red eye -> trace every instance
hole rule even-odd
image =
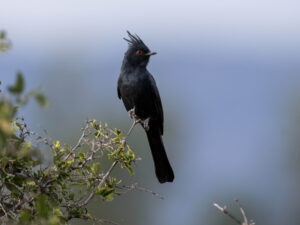
[[[137,50],[136,54],[138,55],[142,55],[143,52],[141,50]]]

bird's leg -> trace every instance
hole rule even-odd
[[[130,117],[135,121],[137,122],[135,123],[140,123],[144,128],[147,132],[149,129],[149,123],[150,117],[145,119],[146,120],[143,120],[137,117],[137,115],[135,113],[135,107],[134,107],[128,111]]]
[[[148,119],[142,120],[140,122],[146,131],[148,131],[150,129],[149,124],[150,117],[146,118]]]
[[[136,117],[135,110],[135,105],[133,108],[128,111],[130,118],[134,119]]]

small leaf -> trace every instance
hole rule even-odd
[[[0,34],[0,39],[5,39],[6,37],[6,33],[3,31],[1,31]]]
[[[96,123],[96,120],[93,120],[91,123],[91,124],[95,130],[99,130],[100,126],[100,125]]]
[[[31,211],[28,209],[24,209],[21,213],[19,220],[20,220],[21,224],[29,224],[29,223],[31,216]]]
[[[24,83],[24,79],[22,73],[18,72],[17,75],[17,77],[14,85],[8,87],[8,91],[13,94],[21,94],[23,92],[25,84]]]
[[[19,192],[19,190],[14,184],[6,182],[5,185],[7,188],[8,189],[13,193],[16,194],[20,193]]]
[[[95,162],[91,168],[92,172],[94,175],[98,175],[100,172],[100,164],[98,161],[96,164]]]
[[[36,201],[35,204],[35,209],[37,213],[37,217],[42,218],[46,217],[49,213],[51,208],[50,209],[48,197],[46,195],[42,194],[38,196]]]
[[[133,170],[131,166],[129,165],[126,166],[126,167],[128,170],[131,176],[134,176],[135,175]]]
[[[78,153],[80,160],[81,158],[81,160],[85,158],[85,153],[81,152]]]
[[[1,168],[3,171],[4,173],[5,169],[5,168],[8,162],[9,161],[7,157],[3,157],[3,155],[0,161]]]
[[[43,94],[39,93],[38,92],[35,96],[36,101],[38,102],[40,106],[44,107],[48,106],[48,102],[46,98]]]
[[[121,141],[120,140],[120,137],[116,137],[112,139],[112,141],[117,142]]]
[[[67,167],[68,166],[70,166],[74,163],[74,159],[72,158],[70,159],[66,162]]]
[[[134,152],[130,147],[128,144],[127,147],[128,150],[126,154],[127,154],[127,157],[128,155],[133,162],[135,158],[135,153]]]
[[[113,201],[114,197],[113,194],[109,194],[111,195],[107,195],[104,199],[105,202],[108,202]]]
[[[119,129],[115,128],[115,130],[116,134],[120,137],[122,137],[122,133]]]
[[[64,215],[60,209],[59,207],[53,209],[53,214],[59,216],[59,217],[63,217]]]
[[[99,137],[101,133],[99,132],[101,131],[96,131],[98,132],[94,132],[94,135],[97,139]]]
[[[58,140],[54,142],[54,147],[58,149],[60,148],[60,140],[59,142]]]
[[[107,185],[103,185],[105,186],[101,188],[97,188],[95,191],[95,194],[101,195],[104,199],[102,200],[109,202],[107,201],[111,201],[113,200],[113,196],[115,193],[115,189],[111,188],[110,189]]]
[[[69,194],[69,198],[72,200],[74,200],[74,196],[75,196],[74,192],[72,192]]]

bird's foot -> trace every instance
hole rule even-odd
[[[141,120],[141,123],[145,130],[148,131],[150,129],[149,124],[150,117],[144,120]]]
[[[128,111],[129,116],[136,122],[134,123],[140,123],[147,132],[149,129],[149,123],[150,117],[145,119],[145,120],[140,119],[135,113],[135,107],[134,107]]]
[[[135,107],[134,107],[128,111],[130,118],[134,119],[136,116],[135,111]]]

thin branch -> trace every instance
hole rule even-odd
[[[63,160],[66,161],[73,153],[80,145],[82,141],[85,136],[85,131],[88,129],[89,125],[89,121],[86,121],[86,125],[83,129],[83,130],[82,134],[78,140],[77,144],[73,147],[68,155],[67,154]]]
[[[104,176],[99,184],[98,184],[96,189],[101,188],[102,186],[105,182],[108,177],[115,166],[116,166],[117,162],[116,160],[111,166]],[[87,199],[79,206],[82,207],[86,206],[89,202],[90,201],[91,201],[95,194],[94,190],[93,192],[91,192]]]
[[[240,210],[244,220],[243,224],[248,224],[248,222],[245,212],[241,206],[238,199],[236,197],[235,201]]]
[[[152,191],[152,190],[147,189],[142,187],[139,187],[137,183],[132,184],[131,186],[128,186],[124,185],[117,188],[121,189],[125,189],[126,190],[125,193],[129,191],[136,190],[149,193],[153,195],[158,198],[163,200],[164,198],[164,197],[157,193]]]
[[[104,219],[95,219],[94,221],[99,223],[102,224],[109,224],[116,225],[120,225],[120,224],[110,220]],[[96,224],[95,222],[94,224]]]
[[[255,225],[255,222],[251,221],[249,222],[251,223],[249,223],[244,210],[241,206],[238,199],[235,199],[235,201],[239,208],[243,217],[244,221],[244,222],[241,221],[235,217],[232,213],[228,211],[226,206],[222,207],[216,203],[213,203],[214,206],[224,214],[227,215],[238,224],[241,225]]]
[[[227,208],[226,206],[222,207],[220,206],[216,203],[212,204],[219,210],[226,215],[227,215],[238,224],[243,225],[243,223],[229,212],[226,208]]]
[[[0,207],[1,207],[4,213],[5,218],[8,219],[7,213],[5,209],[1,203],[0,202]]]

